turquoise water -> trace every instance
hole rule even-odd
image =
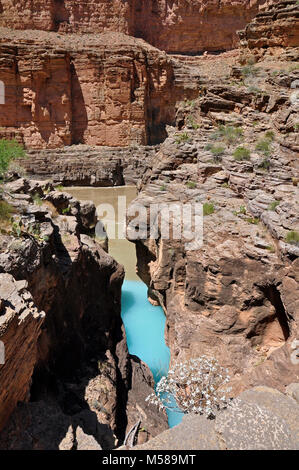
[[[126,279],[123,286],[122,295],[122,317],[126,330],[128,346],[130,354],[138,356],[142,360],[148,365],[152,372],[156,383],[158,382],[163,375],[167,375],[169,366],[170,354],[169,348],[165,345],[164,334],[166,319],[162,308],[152,306],[147,299],[147,288],[145,284],[141,282],[136,273],[136,264],[137,262],[134,244],[125,240],[109,239],[109,253],[119,262],[124,265],[126,273]],[[68,192],[80,200],[92,200],[96,206],[104,202],[111,204],[114,208],[116,215],[118,215],[118,196],[126,196],[128,206],[136,196],[137,192],[135,187],[124,187],[104,188],[77,187],[67,188]],[[173,427],[181,421],[182,417],[182,413],[168,412],[168,418],[169,426]]]
[[[142,361],[146,363],[152,372],[156,384],[160,380],[162,376],[167,374],[169,368],[170,354],[169,348],[165,344],[164,334],[166,319],[162,308],[153,306],[147,301],[147,287],[143,282],[126,280],[124,283],[122,291],[122,317],[125,327],[128,347],[130,354],[138,356]],[[170,428],[181,422],[182,414],[174,412],[168,411],[168,421]]]

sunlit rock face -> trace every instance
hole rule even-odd
[[[171,52],[196,52],[202,50],[222,50],[234,47],[238,44],[236,31],[245,27],[257,12],[259,6],[265,4],[265,0],[170,0],[102,0],[98,1],[90,0],[86,1],[64,0],[42,0],[38,2],[32,2],[28,0],[3,0],[0,25],[17,29],[38,29],[48,31],[69,32],[98,33],[109,31],[119,32],[142,38],[159,48]]]
[[[140,40],[136,40],[124,35],[93,35],[85,41],[80,36],[72,35],[63,38],[55,33],[46,33],[30,32],[30,41],[28,41],[28,32],[16,32],[5,29],[0,46],[2,61],[0,68],[0,80],[5,84],[5,104],[1,105],[0,124],[3,137],[17,136],[28,148],[55,148],[72,144],[84,143],[89,145],[124,146],[139,144],[156,143],[165,137],[165,124],[173,122],[175,111],[174,104],[176,100],[174,91],[173,72],[170,60],[167,56]]]

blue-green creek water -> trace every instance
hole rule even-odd
[[[169,368],[170,356],[170,352],[165,342],[164,334],[166,319],[163,309],[150,304],[147,297],[147,287],[137,276],[135,270],[136,262],[135,245],[125,240],[119,240],[109,240],[109,253],[120,263],[124,265],[126,272],[126,276],[122,290],[122,319],[125,327],[128,347],[130,354],[135,355],[148,365],[153,375],[156,384],[162,376],[167,374]],[[92,200],[96,206],[102,203],[110,203],[117,209],[117,197],[126,195],[128,205],[136,196],[136,187],[103,188],[77,187],[75,188],[69,188],[66,190],[79,200]],[[183,414],[170,411],[168,411],[168,423],[171,428],[180,422]]]

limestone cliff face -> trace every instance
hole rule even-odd
[[[163,50],[175,52],[196,52],[206,50],[223,50],[236,47],[237,43],[236,31],[243,28],[253,17],[257,13],[259,5],[264,4],[267,0],[157,0],[104,0],[96,1],[56,0],[33,2],[26,0],[19,0],[15,2],[8,0],[2,0],[1,4],[2,8],[0,25],[18,29],[37,29],[49,31],[89,33],[111,31],[119,32],[142,38],[159,48]]]
[[[230,370],[234,394],[251,385],[266,384],[282,389],[292,381],[298,381],[298,365],[292,362],[293,345],[299,334],[298,275],[299,242],[291,238],[298,235],[298,211],[295,204],[298,194],[298,134],[295,123],[298,118],[298,103],[291,99],[298,80],[297,63],[273,61],[271,65],[279,70],[274,75],[267,59],[253,67],[255,88],[238,81],[232,84],[232,77],[223,77],[223,58],[215,57],[202,66],[202,73],[207,68],[206,88],[198,100],[182,104],[177,115],[180,129],[169,129],[169,136],[161,145],[153,159],[151,168],[143,175],[137,202],[148,209],[156,203],[178,204],[201,203],[205,205],[203,246],[194,250],[187,249],[184,238],[180,240],[163,237],[161,231],[156,239],[136,240],[138,274],[149,287],[149,297],[164,306],[167,318],[166,338],[170,347],[173,361],[207,354],[215,357]],[[239,127],[242,137],[233,144],[221,132],[232,132],[231,126]],[[269,147],[266,157],[259,149],[257,143],[264,140]],[[243,69],[235,64],[232,73],[239,78]],[[246,148],[249,155],[239,158],[238,152]],[[173,226],[180,227],[181,221],[177,215]],[[284,72],[288,65],[290,72]],[[150,221],[148,216],[148,234]],[[219,60],[222,66],[218,69]]]
[[[21,178],[6,184],[7,199],[13,205],[20,232],[16,233],[9,224],[1,222],[0,249],[0,338],[5,348],[5,363],[0,365],[0,448],[21,449],[75,449],[81,444],[85,449],[80,432],[93,436],[95,445],[110,448],[115,447],[116,437],[123,440],[127,427],[134,425],[140,412],[144,425],[149,431],[148,436],[153,435],[167,427],[166,415],[157,415],[154,408],[145,413],[139,411],[145,406],[145,398],[153,389],[153,380],[150,372],[145,365],[130,359],[127,348],[125,333],[120,314],[121,304],[121,288],[125,270],[106,251],[106,242],[101,245],[91,237],[96,222],[95,207],[90,201],[79,202],[67,193],[55,191],[51,184],[28,181]],[[44,205],[34,205],[32,195],[42,198]]]
[[[170,60],[166,55],[138,40],[121,35],[91,36],[85,41],[76,35],[71,35],[64,39],[53,33],[26,32],[18,34],[9,30],[2,31],[0,79],[5,84],[5,104],[0,105],[0,122],[2,136],[16,136],[27,146],[34,148],[55,148],[71,144],[85,143],[91,145],[122,146],[137,144],[155,143],[165,137],[165,124],[173,122],[175,111],[174,106],[176,98],[174,93],[173,70]]]
[[[290,0],[288,1],[279,1],[268,5],[246,26],[245,30],[239,32],[242,46],[252,50],[253,49],[281,48],[298,46],[299,42],[299,8],[298,3],[294,0]]]

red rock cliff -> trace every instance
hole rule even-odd
[[[37,29],[50,31],[81,32],[89,33],[111,31],[120,32],[143,38],[150,43],[163,50],[175,52],[188,52],[192,53],[204,50],[223,50],[235,47],[238,43],[236,31],[242,29],[257,13],[259,5],[265,4],[267,0],[130,0],[125,2],[121,0],[89,0],[85,1],[69,0],[42,0],[35,2],[28,0],[1,0],[0,5],[0,26],[4,26],[19,29]]]
[[[55,33],[29,31],[21,32],[2,29],[0,33],[0,52],[2,59],[0,70],[0,80],[5,84],[5,103],[0,105],[0,115],[1,135],[9,137],[16,136],[30,148],[54,148],[72,144],[83,143],[91,145],[124,146],[134,144],[154,143],[164,137],[164,127],[174,119],[175,97],[173,93],[173,70],[171,62],[167,56],[143,42],[123,35],[112,33],[100,35],[91,35],[82,40],[81,36],[74,34],[60,37]]]

